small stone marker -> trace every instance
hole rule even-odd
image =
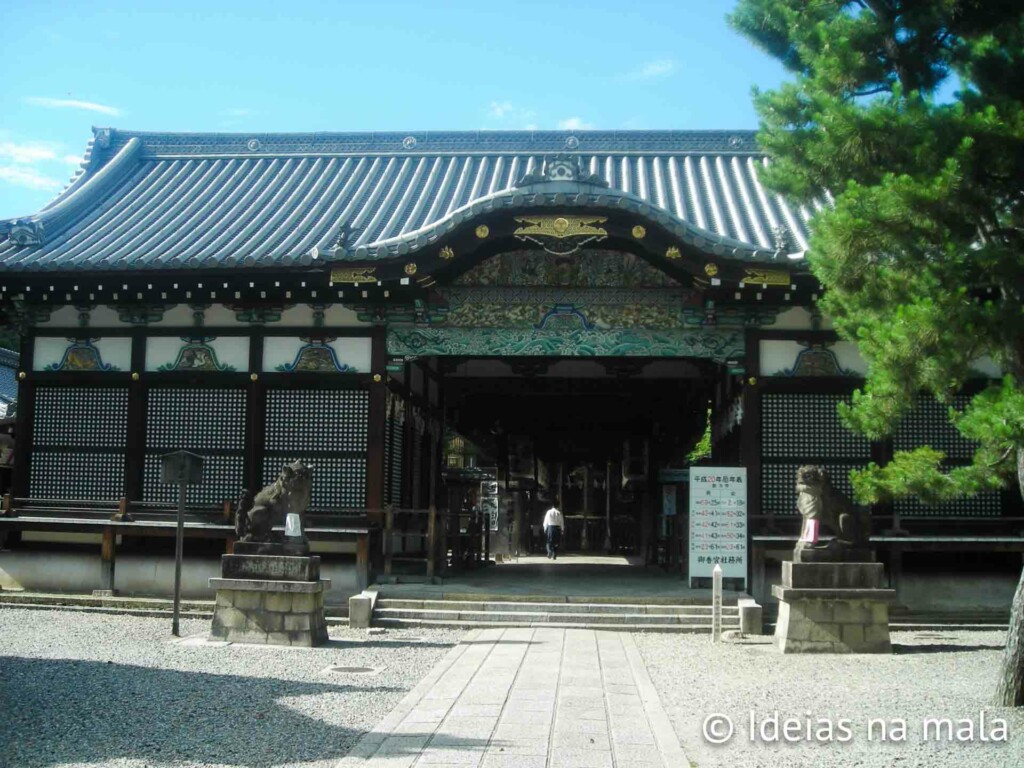
[[[712,592],[712,642],[717,643],[721,641],[722,633],[722,569],[720,565],[716,564],[713,569],[712,578],[713,583]]]

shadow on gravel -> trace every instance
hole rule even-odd
[[[326,643],[317,647],[318,650],[326,648],[346,649],[351,648],[385,648],[406,647],[429,648],[451,648],[458,644],[457,642],[434,642],[398,639],[368,640],[353,640],[331,639]]]
[[[107,764],[116,760],[134,759],[146,764],[175,762],[190,765],[216,763],[249,766],[340,759],[359,739],[361,731],[332,725],[300,713],[287,704],[288,698],[350,693],[401,690],[385,686],[318,683],[154,669],[100,662],[0,657],[0,700],[3,704],[3,720],[0,730],[0,764],[36,768],[69,763]],[[329,711],[329,703],[320,709]]]
[[[993,650],[1002,651],[1005,646],[997,644],[980,644],[972,645],[942,644],[933,644],[910,645],[904,644],[892,644],[893,654],[923,654],[968,652]]]

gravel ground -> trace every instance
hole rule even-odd
[[[314,649],[205,645],[209,621],[183,620],[179,643],[170,636],[170,619],[0,607],[0,765],[13,767],[70,766],[332,766],[434,666],[464,634],[458,630],[389,630],[380,634],[331,627],[329,645]],[[384,667],[376,675],[327,671],[330,665]]]
[[[1021,768],[1024,764],[1024,711],[990,706],[1006,633],[952,630],[932,632],[893,632],[893,655],[782,655],[763,637],[756,643],[711,644],[707,637],[663,634],[634,635],[687,756],[700,768],[793,768],[838,766],[868,768]],[[735,723],[734,737],[721,745],[712,745],[701,735],[705,719],[712,714],[723,714]],[[906,721],[905,739],[897,741],[898,725],[890,730],[890,741],[883,741],[876,727],[873,740],[867,737],[869,718]],[[924,718],[950,718],[954,739],[936,738],[932,729],[924,740]],[[773,712],[781,722],[792,717],[800,722],[792,734],[797,740],[790,744],[771,733]],[[997,718],[1005,719],[1008,738],[1003,742],[981,740],[996,735]],[[839,720],[847,721],[851,737],[843,744]],[[827,742],[827,728],[818,718],[832,722],[835,741]],[[973,739],[968,733],[962,718],[973,722]],[[751,711],[754,715],[755,741],[750,740]],[[806,722],[811,724],[811,738],[807,739]]]

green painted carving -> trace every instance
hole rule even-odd
[[[846,377],[858,376],[856,372],[850,371],[841,367],[834,353],[828,344],[810,344],[797,355],[793,368],[783,372],[781,375],[791,377],[837,376]]]
[[[248,307],[246,308],[233,308],[237,321],[255,325],[264,325],[281,321],[282,312],[282,308],[256,307]]]
[[[118,316],[120,321],[134,325],[146,325],[160,322],[163,318],[167,307],[160,304],[154,304],[152,305],[122,305],[117,307]]]
[[[507,286],[609,287],[645,288],[678,286],[678,282],[633,254],[607,250],[594,249],[571,255],[554,255],[538,250],[519,250],[502,253],[470,269],[455,281],[456,285]]]
[[[437,328],[389,328],[387,338],[388,354],[410,358],[421,356],[555,356],[578,357],[608,356],[695,357],[722,360],[739,357],[744,353],[743,335],[738,331],[680,330],[658,331],[635,329],[607,330],[576,328],[543,329]]]
[[[186,342],[180,349],[174,362],[164,364],[158,367],[157,371],[187,371],[191,370],[206,371],[236,371],[234,367],[228,364],[223,364],[218,361],[216,351],[208,344],[216,337],[198,338],[183,337],[182,341]]]
[[[699,307],[687,307],[682,310],[683,323],[688,327],[696,327],[710,325],[721,327],[754,327],[769,326],[774,324],[780,310],[776,308],[763,308],[759,307],[747,308],[727,308],[717,307],[711,312]],[[713,318],[713,323],[708,321]]]
[[[584,327],[670,329],[683,327],[681,309],[684,303],[696,301],[691,292],[677,289],[651,289],[645,290],[621,289],[474,288],[449,288],[442,292],[450,306],[446,314],[432,317],[432,324],[471,328],[475,327],[518,328],[544,327],[548,316],[578,313]]]
[[[66,349],[60,362],[47,365],[44,370],[51,371],[116,371],[121,370],[116,366],[103,362],[100,350],[93,344],[100,339],[71,339],[71,343]]]

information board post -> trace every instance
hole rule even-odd
[[[690,473],[690,496],[689,583],[692,588],[696,578],[712,578],[714,566],[721,565],[723,578],[740,579],[745,590],[748,570],[747,476],[745,467],[692,467]]]

